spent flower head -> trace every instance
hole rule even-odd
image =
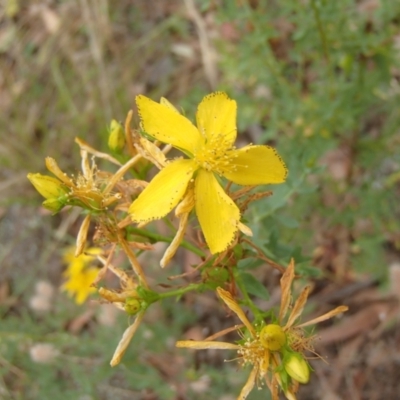
[[[306,286],[301,292],[296,301],[292,305],[293,299],[291,288],[295,275],[294,268],[295,270],[294,260],[292,259],[287,268],[280,281],[281,289],[281,302],[278,320],[278,324],[281,326],[287,337],[288,344],[292,350],[303,354],[306,350],[313,351],[312,343],[313,339],[313,336],[308,336],[303,327],[317,324],[318,323],[331,318],[338,314],[342,313],[348,310],[348,306],[339,306],[332,310],[318,317],[303,323],[298,323],[307,301],[310,290],[310,286]],[[288,316],[289,309],[291,310]]]
[[[347,310],[347,306],[341,306],[325,314],[306,323],[295,325],[303,310],[307,299],[309,289],[305,289],[294,304],[291,313],[284,324],[283,321],[291,304],[291,286],[294,276],[294,263],[292,259],[281,279],[282,298],[279,317],[269,322],[251,323],[242,309],[229,292],[219,287],[217,293],[227,306],[236,314],[243,324],[220,332],[203,341],[178,341],[175,346],[196,349],[232,349],[237,351],[239,363],[243,366],[252,365],[252,371],[237,400],[245,399],[256,384],[261,387],[265,382],[271,391],[273,400],[278,399],[278,386],[282,389],[287,399],[292,400],[296,398],[295,394],[300,383],[304,384],[308,382],[310,373],[310,368],[303,353],[307,350],[313,350],[312,345],[313,337],[309,337],[302,328],[308,325],[314,324],[332,317]],[[220,342],[212,340],[232,330],[238,329],[244,326],[246,331],[241,332],[242,339],[235,343]]]
[[[143,223],[164,217],[187,195],[194,197],[194,207],[206,241],[212,254],[224,251],[234,239],[235,235],[240,227],[240,210],[234,202],[225,192],[220,183],[220,176],[240,185],[278,184],[285,181],[287,173],[286,166],[274,148],[263,145],[249,145],[237,150],[234,145],[236,138],[236,102],[221,92],[215,92],[205,97],[199,105],[196,116],[197,128],[185,117],[180,114],[165,98],[159,104],[142,95],[136,97],[142,129],[150,136],[164,143],[170,144],[184,153],[189,158],[180,158],[170,161],[155,177],[128,209],[134,222]]]
[[[88,157],[88,145],[79,139],[75,139],[81,148],[81,160],[82,171],[75,176],[69,177],[63,172],[54,159],[50,157],[46,157],[45,163],[47,168],[55,177],[32,173],[28,174],[28,178],[40,194],[46,199],[43,203],[44,207],[55,213],[61,210],[64,206],[68,205],[79,206],[90,211],[98,211],[103,210],[116,201],[120,199],[120,193],[113,194],[105,190],[109,177],[107,174],[99,170],[93,158],[91,164]],[[119,165],[119,162],[106,154],[94,151],[99,156]]]

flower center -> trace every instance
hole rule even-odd
[[[261,329],[260,336],[260,340],[262,345],[267,349],[273,351],[277,351],[281,349],[285,344],[287,339],[286,335],[281,326],[274,324],[268,324]]]
[[[194,155],[194,159],[199,166],[200,167],[210,172],[214,172],[222,176],[226,172],[232,172],[236,168],[233,161],[236,156],[231,150],[234,150],[227,141],[224,135],[220,134],[218,135],[214,135],[209,139],[207,143],[197,150]]]
[[[243,344],[239,345],[238,354],[240,359],[240,363],[242,366],[251,365],[256,368],[258,372],[257,381],[262,385],[264,376],[267,372],[269,367],[270,359],[270,354],[269,350],[264,347],[260,342],[258,335],[255,339],[247,339]]]

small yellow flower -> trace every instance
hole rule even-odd
[[[97,248],[89,248],[82,254],[77,257],[74,256],[76,249],[68,248],[64,255],[64,261],[69,265],[63,275],[67,279],[61,288],[64,290],[72,297],[74,297],[77,304],[82,304],[90,294],[95,292],[96,290],[92,285],[96,278],[99,270],[91,265],[96,258],[97,255],[101,254],[101,249]]]
[[[164,98],[159,104],[142,95],[137,96],[136,100],[143,130],[152,137],[164,143],[170,144],[184,153],[188,158],[181,158],[171,161],[160,171],[136,200],[132,204],[129,209],[133,221],[140,223],[165,217],[184,197],[190,182],[194,181],[195,210],[206,241],[212,253],[217,253],[225,250],[233,240],[240,226],[240,211],[231,198],[225,193],[219,181],[220,176],[240,185],[278,184],[285,181],[287,173],[286,167],[276,150],[268,146],[260,145],[249,145],[237,150],[234,146],[236,135],[236,102],[220,91],[204,97],[198,108],[196,117],[197,128]]]

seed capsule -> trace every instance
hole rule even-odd
[[[260,335],[260,340],[262,345],[267,349],[273,351],[277,351],[281,349],[285,345],[286,341],[286,335],[281,326],[274,324],[269,324],[262,328]]]

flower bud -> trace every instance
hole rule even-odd
[[[124,310],[125,309],[128,314],[133,315],[137,314],[140,310],[141,309],[141,305],[138,299],[136,298],[130,297],[125,300]]]
[[[310,371],[308,364],[300,353],[291,352],[284,358],[283,363],[285,370],[288,374],[292,378],[300,383],[304,384],[309,381]]]
[[[262,328],[260,335],[260,340],[262,345],[267,349],[273,351],[277,351],[281,349],[285,345],[286,341],[286,335],[281,326],[274,324],[269,324]]]
[[[45,175],[29,173],[27,176],[30,181],[38,192],[46,199],[56,199],[67,193],[66,189],[62,182],[55,178]]]
[[[119,152],[124,148],[125,144],[125,135],[124,130],[121,124],[119,123],[114,119],[111,122],[109,130],[108,146],[112,151]]]
[[[54,214],[58,213],[66,204],[66,202],[62,200],[56,198],[52,198],[46,200],[42,203],[43,207],[50,211]]]

